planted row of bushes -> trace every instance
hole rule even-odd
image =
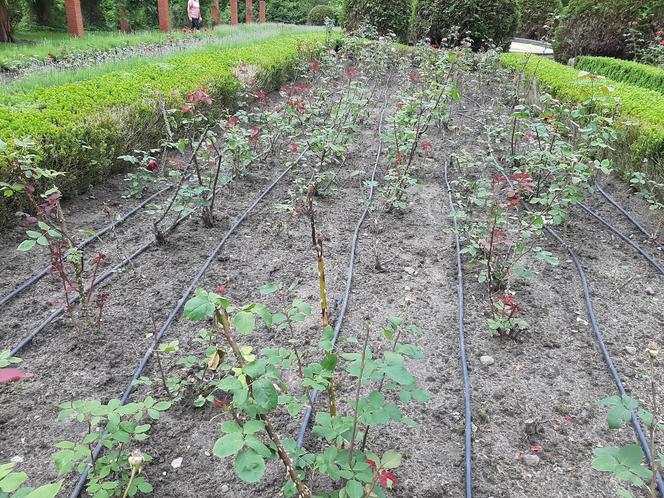
[[[576,64],[576,68],[604,76],[613,80],[628,83],[664,94],[664,70],[657,67],[639,63],[606,57],[581,56],[577,58]]]
[[[595,79],[582,77],[579,70],[538,56],[527,56],[523,54],[503,54],[502,59],[503,64],[523,72],[526,78],[536,81],[544,89],[559,99],[574,102],[583,102],[593,97],[604,95],[603,89],[610,88],[609,96],[620,100],[617,109],[619,116],[617,124],[623,133],[617,152],[622,155],[621,163],[626,166],[638,167],[642,172],[664,178],[664,96],[656,91],[609,79],[599,81]],[[612,98],[608,102],[616,102]]]
[[[131,67],[127,70],[108,73],[87,80],[41,89],[0,102],[0,182],[10,179],[11,154],[18,148],[16,140],[32,139],[41,166],[66,172],[66,176],[59,185],[64,194],[70,194],[88,187],[120,167],[116,158],[146,144],[156,144],[165,132],[158,101],[163,100],[167,107],[179,107],[187,94],[203,87],[213,99],[212,113],[235,108],[241,84],[233,70],[244,63],[258,70],[260,83],[268,90],[276,88],[290,77],[299,45],[312,44],[325,35],[317,33],[280,35],[260,41],[249,40],[237,47],[220,50],[214,46]],[[20,206],[0,200],[0,226],[11,223],[15,212]]]

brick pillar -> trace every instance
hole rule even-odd
[[[260,0],[259,3],[259,23],[263,24],[266,23],[266,4],[265,0]]]
[[[238,23],[238,0],[230,0],[231,14],[231,25],[237,25]]]
[[[129,24],[126,18],[126,11],[124,8],[120,8],[119,12],[120,16],[119,26],[121,32],[128,33],[129,31]]]
[[[246,18],[246,24],[252,24],[253,22],[253,0],[246,0],[246,6],[245,10]]]
[[[69,34],[72,36],[84,36],[84,31],[82,13],[80,4],[80,0],[65,0],[65,6],[68,30]]]
[[[157,0],[158,5],[158,9],[159,27],[161,32],[168,33],[171,31],[169,9],[169,4],[168,0]]]
[[[211,16],[214,25],[219,25],[220,21],[219,13],[219,0],[214,0],[213,4],[211,8]]]

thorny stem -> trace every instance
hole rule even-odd
[[[266,415],[262,414],[257,417],[264,422],[267,433],[277,449],[278,454],[297,489],[299,498],[311,498],[311,493],[299,477],[289,456],[282,444],[279,436],[275,431],[270,421]],[[218,307],[215,311],[215,316],[217,323],[217,327],[222,333],[226,339],[232,350],[240,367],[244,367],[245,361],[241,351],[233,335],[229,317],[225,309]]]
[[[653,474],[650,483],[649,488],[652,498],[657,498],[657,475],[659,471],[660,465],[656,452],[656,431],[659,417],[657,399],[657,381],[656,383],[657,369],[656,365],[657,361],[655,356],[650,353],[650,364],[651,368],[650,375],[650,380],[652,411],[652,421],[649,428],[649,440],[650,452],[652,456],[652,469]]]
[[[366,355],[370,333],[370,328],[368,322],[365,325],[365,337],[362,351],[361,362],[357,387],[355,395],[354,410],[352,432],[349,450],[348,465],[352,468],[352,462],[357,432],[359,402],[360,394],[366,361]]]
[[[329,325],[329,314],[327,302],[326,281],[323,254],[323,238],[320,234],[316,235],[315,220],[315,216],[313,206],[313,197],[315,190],[315,184],[311,183],[309,187],[307,198],[309,218],[310,218],[312,241],[317,253],[317,264],[319,280],[319,291],[323,328]]]
[[[292,342],[293,349],[296,359],[298,367],[298,374],[301,379],[304,378],[302,361],[296,343]],[[291,319],[290,315],[287,311],[285,314],[291,337],[295,337]]]
[[[136,468],[132,465],[131,475],[127,486],[125,490],[122,498],[127,498],[130,489],[136,474]]]
[[[163,387],[167,394],[170,399],[173,399],[173,396],[167,386],[166,379],[162,364],[160,355],[160,351],[156,350],[155,351],[155,355],[157,362]]]

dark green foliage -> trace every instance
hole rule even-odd
[[[442,42],[453,45],[459,45],[464,38],[473,39],[473,49],[481,49],[493,45],[504,49],[508,48],[519,26],[520,16],[516,0],[416,0],[413,17],[413,39],[429,38],[433,43],[439,44]]]
[[[576,63],[576,68],[604,76],[613,80],[628,83],[664,94],[664,70],[656,67],[618,59],[603,57],[579,56]]]
[[[344,0],[343,9],[343,15],[345,20],[344,27],[349,30],[355,30],[364,25],[370,25],[376,27],[380,35],[384,35],[390,32],[395,33],[401,41],[406,41],[408,37],[409,27],[409,21],[412,8],[412,4],[411,0]]]
[[[554,29],[557,25],[557,18],[562,12],[563,6],[561,0],[518,0],[521,13],[521,26],[518,32],[520,36],[531,39],[540,40],[548,40],[552,38]]]
[[[638,33],[645,39],[653,39],[654,31],[664,25],[664,0],[570,0],[568,6],[564,9],[560,24],[555,33],[554,48],[556,60],[565,63],[571,58],[581,55],[605,56],[630,59],[634,56],[634,47],[628,43],[629,37],[625,37],[629,32]]]
[[[320,26],[325,25],[326,19],[327,18],[331,19],[336,22],[336,14],[333,8],[329,6],[325,5],[320,5],[311,9],[308,16],[307,24]]]
[[[267,0],[267,22],[275,23],[296,24],[306,24],[310,12],[315,6],[320,5],[334,4],[337,0],[326,1],[328,0]],[[228,1],[219,3],[222,7],[221,22],[230,23],[230,9]],[[238,5],[238,14],[239,22],[244,22],[245,16],[245,1],[239,0]],[[253,6],[254,20],[258,21],[259,7],[258,0],[254,0]]]

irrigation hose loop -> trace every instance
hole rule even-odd
[[[444,162],[444,177],[447,189],[449,203],[455,237],[456,260],[458,287],[458,327],[461,363],[463,375],[465,415],[465,452],[464,459],[465,481],[465,488],[466,498],[472,498],[472,434],[471,389],[468,368],[465,344],[465,323],[464,282],[461,252],[461,247],[456,212],[453,199],[453,192],[448,177],[449,162]]]
[[[635,250],[659,273],[664,276],[664,268],[655,261],[649,254],[645,252],[639,244],[633,241],[617,228],[603,218],[597,213],[588,208],[582,201],[577,204],[590,215],[605,226],[633,248]]]
[[[307,146],[297,159],[292,162],[258,197],[234,223],[214,249],[193,279],[188,287],[179,300],[176,306],[169,314],[157,333],[154,340],[136,369],[120,400],[120,406],[124,406],[133,390],[135,380],[139,378],[161,339],[180,312],[189,297],[203,276],[217,257],[229,238],[255,208],[274,188],[281,179],[292,170],[295,165],[308,149]],[[85,484],[91,466],[89,463],[81,474],[74,489],[69,498],[78,498]],[[93,453],[94,459],[98,457],[103,447],[102,443],[98,444]]]
[[[82,249],[128,219],[150,202],[151,200],[172,188],[171,184],[148,197],[120,218],[90,236],[77,245],[76,249]],[[1,298],[0,299],[0,306],[4,305],[12,299],[19,295],[36,283],[48,274],[49,266],[33,275],[16,288]],[[65,257],[71,252],[66,251]]]
[[[602,196],[619,211],[643,234],[650,239],[652,238],[652,234],[647,231],[639,222],[605,191],[602,188],[598,183],[595,183],[595,186]]]
[[[377,151],[376,158],[369,184],[369,191],[367,200],[367,204],[358,221],[352,239],[347,276],[346,286],[339,313],[335,323],[334,331],[332,341],[332,346],[334,349],[343,324],[352,286],[352,281],[357,243],[359,238],[359,232],[368,213],[372,204],[374,189],[374,182],[383,148],[383,144],[380,138],[384,116],[387,106],[387,90],[386,92],[384,104],[380,115],[378,128],[379,146]],[[310,422],[314,404],[319,393],[318,389],[314,389],[311,393],[309,399],[298,434],[296,445],[297,450],[302,448],[307,429]]]

